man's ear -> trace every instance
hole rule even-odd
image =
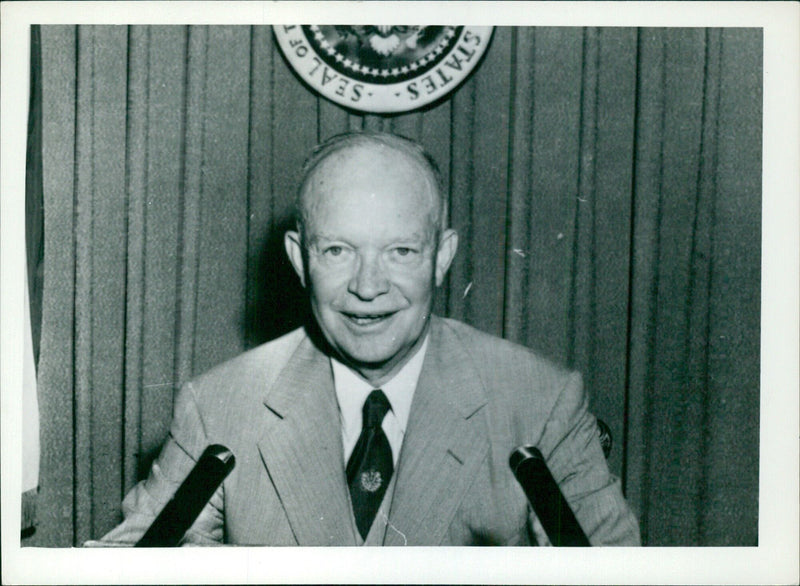
[[[300,234],[296,231],[286,231],[284,238],[284,245],[288,258],[299,278],[301,285],[305,288],[305,271],[303,253],[303,249]]]
[[[441,286],[448,270],[456,253],[458,245],[458,236],[456,231],[452,229],[446,229],[443,233],[440,239],[436,259],[435,278],[437,287]]]

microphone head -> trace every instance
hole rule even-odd
[[[511,453],[509,460],[509,464],[515,476],[519,467],[522,463],[531,460],[539,460],[544,462],[544,458],[539,449],[534,446],[520,446]]]
[[[224,466],[226,470],[230,471],[235,466],[235,458],[232,452],[225,446],[218,444],[212,444],[206,448],[201,457],[213,457],[220,461]]]

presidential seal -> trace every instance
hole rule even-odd
[[[369,113],[398,113],[417,109],[438,99],[454,90],[476,66],[488,45],[494,27],[443,26],[348,25],[277,25],[273,27],[277,40],[290,65],[305,82],[325,97],[345,107]]]

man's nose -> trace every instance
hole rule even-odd
[[[375,255],[364,255],[359,258],[357,266],[353,276],[348,284],[348,291],[366,302],[386,293],[389,289],[389,281],[379,256]]]

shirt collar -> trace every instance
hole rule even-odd
[[[368,395],[375,388],[342,363],[331,356],[334,385],[345,431],[350,430],[360,434],[362,424],[362,409]],[[428,335],[422,345],[414,355],[393,378],[385,383],[380,387],[389,400],[394,415],[403,431],[406,429],[413,397],[421,371],[428,344]]]

